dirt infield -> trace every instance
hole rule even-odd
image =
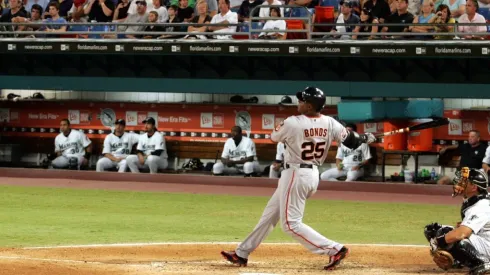
[[[8,249],[0,252],[1,274],[50,274],[54,275],[69,274],[105,275],[110,274],[206,274],[228,275],[251,274],[343,274],[349,275],[360,274],[374,275],[379,274],[396,274],[400,275],[431,274],[443,273],[432,263],[427,247],[352,246],[350,255],[337,270],[329,272],[322,270],[323,265],[329,260],[325,257],[313,255],[301,246],[296,244],[275,245],[271,244],[263,244],[251,257],[247,268],[239,268],[225,262],[219,255],[221,249],[233,249],[236,245],[196,244],[173,244],[171,245],[108,247],[88,247],[29,249]],[[447,273],[458,274],[464,274],[464,270],[456,270]]]
[[[166,245],[128,246],[103,246],[30,249],[24,248],[0,248],[0,274],[53,275],[78,274],[82,275],[131,274],[210,274],[241,274],[245,275],[260,274],[327,274],[321,269],[328,260],[325,256],[313,255],[299,244],[264,244],[252,254],[248,268],[237,268],[226,263],[218,253],[223,249],[233,249],[236,245],[224,244],[164,244]],[[372,246],[353,245],[349,256],[338,270],[327,273],[336,274],[365,274],[369,275],[380,274],[439,274],[443,272],[434,266],[428,252],[428,247]],[[66,179],[57,179],[51,176],[46,179],[38,178],[34,181],[27,175],[26,178],[14,177],[0,177],[0,184],[30,186],[42,186],[89,189],[93,188],[119,190],[125,190],[206,193],[270,196],[275,190],[269,186],[259,187],[246,187],[246,179],[236,177],[235,182],[240,182],[239,186],[229,186],[204,184],[205,181],[212,181],[215,177],[204,176],[200,177],[201,184],[184,184],[167,182],[163,183],[149,182],[141,183]],[[356,189],[348,191],[342,185],[333,185],[333,190],[319,190],[312,199],[329,199],[393,201],[451,204],[460,203],[432,187],[427,189],[438,191],[424,194],[420,190],[411,194],[395,193],[391,192],[377,193],[373,190],[360,190]],[[461,269],[446,273],[465,274]]]

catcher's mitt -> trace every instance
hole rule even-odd
[[[438,249],[434,251],[431,251],[431,256],[433,257],[433,261],[435,262],[437,266],[444,270],[447,270],[453,267],[454,263],[454,259],[452,255],[448,252],[444,250],[440,250]]]

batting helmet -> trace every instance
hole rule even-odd
[[[320,112],[323,108],[325,104],[326,100],[326,98],[324,92],[318,88],[314,87],[308,87],[303,90],[304,91],[298,92],[297,92],[296,96],[298,99],[300,101],[309,103],[314,106],[317,112]]]

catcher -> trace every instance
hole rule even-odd
[[[424,230],[424,234],[430,244],[431,249],[430,253],[435,263],[441,268],[445,270],[458,267],[468,267],[471,275],[490,274],[490,197],[487,191],[488,183],[488,177],[486,173],[481,170],[464,167],[456,173],[453,190],[453,197],[459,195],[463,195],[464,199],[461,209],[462,222],[458,223],[456,227],[442,225],[435,223],[426,226]]]

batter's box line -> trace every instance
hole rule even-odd
[[[153,243],[124,243],[102,244],[69,245],[49,246],[23,247],[22,249],[30,250],[35,249],[46,249],[69,248],[93,248],[116,247],[133,247],[144,246],[164,246],[179,245],[177,246],[186,245],[238,245],[240,242],[155,242]],[[421,245],[399,244],[344,244],[347,246],[354,246],[381,247],[408,248],[410,247],[415,248],[419,248],[428,247],[428,245]],[[297,243],[262,243],[261,246],[301,246],[301,244]]]

